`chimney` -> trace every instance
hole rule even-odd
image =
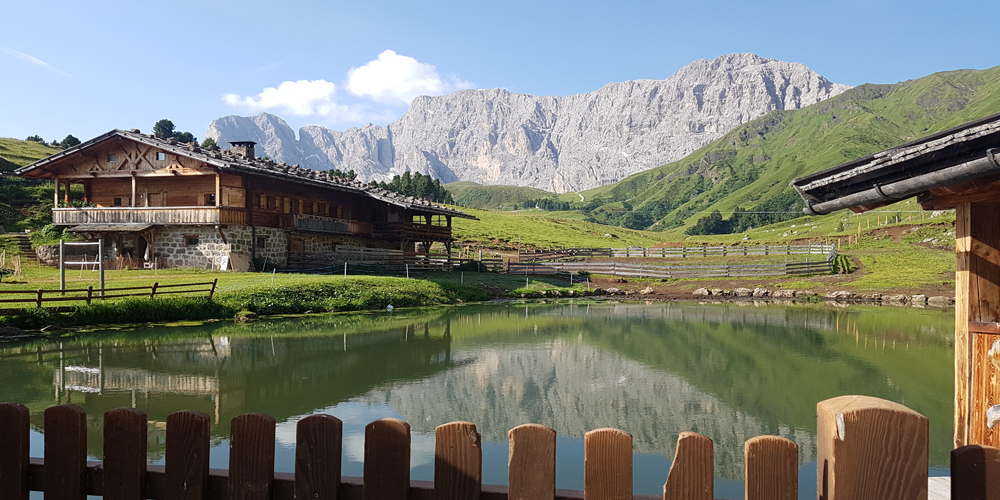
[[[253,141],[229,141],[231,151],[236,155],[242,158],[250,160],[255,159],[255,150],[254,148],[256,143]]]

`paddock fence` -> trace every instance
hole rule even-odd
[[[795,262],[771,264],[751,264],[735,265],[729,264],[678,266],[663,266],[613,262],[596,262],[592,261],[576,262],[544,262],[508,263],[508,274],[558,274],[586,272],[594,274],[644,278],[703,278],[775,276],[828,273],[833,271],[836,255],[834,249],[827,258],[809,262]]]
[[[146,297],[153,299],[157,296],[172,294],[206,294],[209,299],[213,298],[218,282],[217,278],[210,282],[189,283],[181,284],[160,284],[156,282],[149,286],[102,288],[96,288],[90,285],[86,288],[64,289],[4,290],[0,291],[0,314],[12,312],[22,309],[17,307],[4,308],[3,304],[34,304],[36,308],[43,308],[48,303],[67,302],[72,301],[83,302],[89,305],[92,301],[128,297]],[[22,298],[3,298],[20,296]]]
[[[755,256],[772,255],[828,255],[835,250],[835,245],[830,244],[782,245],[763,244],[757,245],[723,246],[704,246],[669,248],[649,248],[637,247],[615,248],[568,248],[518,253],[518,262],[527,262],[573,258],[592,258],[596,257],[617,258],[674,258]]]
[[[632,436],[620,429],[602,428],[585,433],[584,491],[556,490],[556,432],[545,426],[527,423],[509,431],[508,485],[482,485],[483,458],[481,436],[472,422],[453,422],[436,427],[434,481],[410,480],[411,433],[408,423],[391,417],[370,422],[365,428],[363,477],[341,476],[343,422],[329,414],[312,415],[297,422],[294,473],[275,473],[275,419],[265,414],[243,414],[232,419],[227,469],[209,469],[210,417],[199,411],[179,411],[166,418],[165,465],[147,465],[147,415],[136,408],[118,408],[103,413],[103,461],[88,461],[87,424],[85,410],[73,405],[52,406],[44,411],[44,456],[30,457],[31,412],[22,404],[2,403],[0,413],[0,497],[24,500],[31,491],[43,491],[47,500],[83,500],[88,494],[114,500],[296,500],[460,500],[569,499],[713,500],[713,443],[708,437],[692,432],[680,433],[673,462],[666,476],[662,495],[633,495]],[[927,499],[928,490],[928,425],[926,417],[900,404],[865,396],[841,396],[817,404],[818,498],[825,500],[880,500]],[[745,498],[749,500],[795,500],[798,493],[798,447],[793,441],[775,436],[758,436],[745,442]],[[986,446],[967,446],[952,451],[951,478],[952,498],[996,499],[1000,495],[995,478],[1000,449]]]

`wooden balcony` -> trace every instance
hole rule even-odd
[[[452,236],[451,227],[409,223],[411,222],[385,222],[372,224],[374,237],[384,239],[404,239],[412,241],[450,241]]]
[[[196,206],[192,207],[105,207],[59,208],[53,209],[53,225],[108,224],[142,224],[167,225],[246,224],[246,214],[244,209],[227,207]]]
[[[286,229],[313,232],[340,234],[348,234],[366,236],[372,236],[372,224],[364,222],[320,216],[301,214],[282,214],[279,219],[280,227]]]

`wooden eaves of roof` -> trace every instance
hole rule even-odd
[[[860,212],[899,201],[917,195],[920,202],[927,209],[953,208],[959,201],[982,195],[976,194],[987,191],[995,193],[1000,185],[1000,131],[1000,113],[975,121],[809,175],[790,182],[806,203],[805,213],[812,215],[824,214],[839,209],[847,208]]]
[[[369,197],[420,213],[449,216],[478,220],[475,216],[413,197],[405,196],[379,188],[374,188],[357,181],[339,178],[323,172],[258,158],[245,158],[227,150],[205,150],[194,143],[184,144],[173,139],[165,140],[133,130],[129,131],[116,129],[85,142],[15,170],[15,174],[30,178],[50,178],[51,174],[44,172],[43,168],[103,142],[120,137],[158,148],[164,151],[192,158],[224,171],[262,176],[329,189],[342,191]]]

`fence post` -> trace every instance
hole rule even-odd
[[[154,283],[151,288],[150,297],[151,301],[154,298],[156,290],[158,286],[158,282],[154,282]]]
[[[556,433],[551,428],[537,424],[523,424],[509,431],[508,499],[555,499],[556,451]]]
[[[268,415],[251,413],[238,416],[232,419],[231,424],[229,467],[229,500],[268,500],[272,498],[274,474],[275,434],[276,423],[274,418]]]
[[[30,412],[24,405],[13,403],[2,403],[0,407],[0,426],[4,431],[0,436],[0,491],[8,498],[19,500],[29,499],[30,491],[29,479],[30,435]]]
[[[705,436],[692,432],[680,432],[674,458],[664,486],[663,500],[712,500],[714,495],[713,481],[714,477],[713,446],[712,440]]]
[[[146,493],[147,423],[147,413],[135,408],[119,408],[104,412],[104,483],[106,487],[104,498],[108,500],[140,500],[148,498]]]
[[[214,291],[215,291],[217,286],[218,278],[215,278],[213,281],[211,289],[210,289],[208,297],[210,301],[212,299],[214,295]]]
[[[434,485],[437,500],[478,500],[481,494],[482,460],[481,436],[472,422],[451,422],[437,427],[435,431],[435,452]]]
[[[410,483],[410,427],[408,423],[394,418],[383,418],[370,423],[365,427],[364,456],[363,465],[364,469],[363,500],[407,500]]]
[[[926,417],[900,404],[869,396],[842,396],[817,403],[817,478],[818,498],[825,500],[895,500],[926,499],[928,479],[928,421]]]
[[[45,500],[84,500],[86,496],[87,427],[86,414],[82,408],[72,405],[61,405],[48,408],[44,413],[44,457],[45,461],[44,496]]]
[[[90,285],[87,290],[86,305],[90,305],[92,300],[93,294],[93,287],[94,286]]]
[[[951,451],[951,499],[997,500],[1000,496],[1000,449],[991,446],[977,445],[967,445]]]
[[[790,440],[775,436],[759,436],[748,440],[745,444],[745,500],[796,500],[798,493],[798,446]]]
[[[61,295],[65,295],[66,282],[65,281],[65,257],[64,242],[61,238],[59,241],[59,280],[60,285]]]
[[[210,417],[201,411],[186,410],[170,414],[167,419],[165,462],[165,498],[173,500],[201,500],[207,497],[209,470],[210,430]]]
[[[337,498],[341,480],[342,428],[342,421],[331,415],[325,414],[317,414],[305,418],[299,421],[296,428],[295,469],[294,489],[296,498],[303,499],[332,500]]]
[[[37,292],[37,299],[36,297],[37,308],[41,308],[42,306],[43,299],[42,297],[43,293],[43,289],[38,289]]]
[[[632,480],[633,457],[632,436],[624,431],[612,428],[601,428],[585,433],[584,498],[611,499],[629,499],[633,497]]]

